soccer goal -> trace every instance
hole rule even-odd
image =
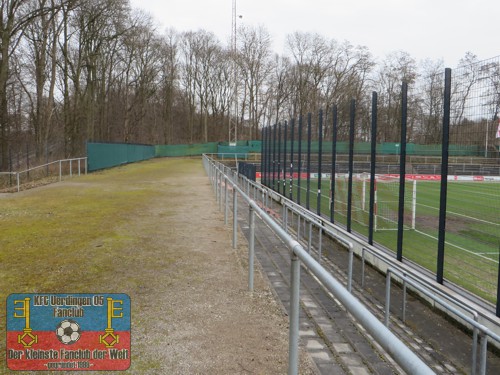
[[[374,231],[391,230],[397,230],[399,205],[399,196],[400,180],[398,175],[376,175],[375,180],[374,218]],[[417,179],[406,179],[404,203],[404,224],[403,228],[407,230],[411,229],[415,229],[417,190]],[[370,181],[369,176],[365,183]]]

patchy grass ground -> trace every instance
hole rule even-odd
[[[132,300],[132,364],[130,370],[121,373],[140,374],[286,374],[288,342],[287,319],[275,301],[267,285],[260,275],[256,275],[256,291],[252,296],[246,291],[245,244],[235,251],[230,246],[231,231],[225,227],[200,160],[163,159],[126,166],[15,194],[1,195],[0,200],[0,302],[12,293],[127,293]],[[5,360],[5,308],[0,308],[0,373],[8,373]],[[301,359],[301,374],[314,373],[306,356]]]

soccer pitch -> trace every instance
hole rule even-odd
[[[500,182],[448,181],[447,196],[444,273],[445,278],[492,302],[496,302],[496,297],[500,244]],[[403,256],[435,273],[437,268],[437,263],[440,193],[441,181],[420,181],[407,180],[405,186],[405,198],[403,246]],[[374,241],[395,252],[396,250],[399,197],[399,179],[377,181],[375,197],[375,224]],[[368,237],[370,197],[370,179],[353,178],[352,190],[351,227],[354,231]],[[318,195],[320,197],[320,209],[323,216],[330,217],[331,199],[331,178],[323,178],[318,194],[318,179],[311,179],[309,183],[309,207],[312,212],[317,212]],[[336,223],[345,225],[347,221],[348,181],[346,176],[336,178],[334,187],[333,218]],[[280,181],[281,191],[289,198],[291,185],[294,202],[298,199],[298,180]],[[308,199],[307,180],[303,178],[300,182],[300,203],[305,207]]]

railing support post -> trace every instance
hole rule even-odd
[[[215,177],[214,175],[212,187],[214,191],[216,198],[216,202],[219,206],[220,200],[219,190],[218,186],[221,174],[219,170],[216,170],[215,173]]]
[[[228,196],[228,183],[227,178],[224,178],[225,194],[225,201],[224,218],[224,222],[226,226],[228,223],[228,211],[229,207]]]
[[[390,309],[390,297],[391,277],[391,272],[387,270],[386,279],[386,297],[385,314],[385,318],[384,323],[386,327],[389,327]]]
[[[237,194],[236,189],[237,188],[233,187],[233,236],[232,243],[233,249],[236,249],[237,245]]]
[[[290,318],[289,327],[289,354],[288,375],[298,375],[298,356],[299,334],[299,322],[300,276],[300,261],[296,254],[292,250],[291,261],[291,278],[290,301],[289,314]]]
[[[322,264],[321,263],[322,251],[322,239],[323,229],[320,225],[319,229],[319,233],[318,234],[319,238],[318,253],[318,263]]]
[[[488,340],[487,335],[481,335],[480,338],[480,349],[481,353],[480,358],[480,375],[486,375],[487,359],[487,342]]]
[[[250,229],[249,240],[249,247],[248,260],[249,264],[248,277],[248,283],[249,291],[253,293],[254,287],[254,265],[255,243],[255,211],[251,205],[249,208],[249,225]]]
[[[309,221],[309,226],[308,243],[308,253],[311,253],[312,245],[312,229],[313,225],[312,220],[310,223]]]
[[[223,188],[223,183],[225,184],[224,174],[222,173],[220,173],[219,186],[219,192],[220,206],[220,210],[222,210],[223,204],[223,192],[224,186]]]
[[[354,253],[352,245],[350,245],[349,248],[349,255],[348,274],[348,280],[347,289],[351,294],[352,290],[352,286],[353,272],[353,267]]]

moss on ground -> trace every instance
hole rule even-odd
[[[148,236],[155,235],[146,227],[138,228],[139,236],[127,224],[142,215],[148,215],[157,197],[164,193],[170,182],[175,183],[175,175],[201,167],[199,160],[154,160],[82,176],[65,182],[6,196],[0,199],[0,300],[5,301],[10,293],[67,293],[126,292],[145,283],[141,278],[141,264],[150,269],[168,267],[174,260],[167,255],[161,259],[147,260]],[[0,309],[0,336],[5,337],[6,309]],[[0,361],[5,364],[5,343],[2,339]],[[162,211],[161,216],[168,216],[168,211]]]

